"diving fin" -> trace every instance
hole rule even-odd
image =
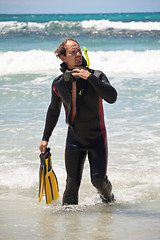
[[[51,157],[50,148],[47,148],[45,154],[41,153],[40,156],[41,163],[39,173],[39,197],[38,201],[41,201],[42,196],[45,194],[46,199],[46,203],[48,204],[53,200],[57,200],[59,196],[59,192],[58,183],[56,176],[52,168],[52,162]]]

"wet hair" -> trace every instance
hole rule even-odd
[[[68,41],[73,41],[77,43],[79,46],[79,44],[76,40],[71,38],[68,38],[64,40],[58,47],[58,48],[54,51],[58,59],[59,58],[60,58],[61,54],[62,55],[66,56],[66,50],[65,45],[67,42]]]

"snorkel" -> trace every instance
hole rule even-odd
[[[88,55],[86,47],[83,47],[84,51],[84,53],[87,63],[87,64],[88,69],[90,64]]]

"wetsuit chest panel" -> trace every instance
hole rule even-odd
[[[96,93],[92,86],[85,80],[81,80],[77,81],[77,113],[78,121],[83,122],[89,121],[97,117],[98,115],[99,97]],[[83,92],[82,93],[82,94],[79,93]],[[85,82],[82,82],[83,81]]]
[[[80,135],[83,131],[83,135],[85,133],[85,129],[86,129],[86,133],[87,135],[92,134],[96,135],[100,128],[99,113],[99,97],[95,90],[87,80],[79,79],[76,82],[76,113],[73,124],[74,125],[74,129],[80,133]],[[66,122],[72,125],[70,121],[70,115],[72,107],[72,82],[64,82],[61,78],[60,80],[56,82],[56,89],[65,107],[66,111]],[[82,94],[79,93],[81,92]]]
[[[72,83],[70,82],[65,82],[62,80],[63,81],[59,81],[57,84],[56,82],[56,87],[58,91],[58,93],[60,97],[61,98],[63,103],[67,109],[70,109],[71,107],[72,91]]]

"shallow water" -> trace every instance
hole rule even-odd
[[[94,188],[90,183],[89,168],[89,162],[86,160],[81,187],[78,206],[64,207],[61,205],[61,201],[65,185],[64,149],[67,127],[65,124],[65,118],[63,109],[60,117],[59,122],[54,132],[49,145],[51,147],[53,167],[58,178],[60,191],[60,199],[47,207],[44,199],[38,204],[38,197],[39,145],[44,124],[46,110],[50,99],[50,88],[52,80],[52,76],[20,74],[1,77],[1,137],[0,141],[1,163],[0,175],[1,191],[0,199],[1,209],[1,233],[2,239],[79,239],[138,239],[159,239],[160,205],[160,196],[159,191],[160,181],[159,142],[160,138],[159,121],[159,82],[156,77],[148,78],[111,78],[110,80],[117,89],[120,97],[115,105],[104,104],[105,115],[105,119],[107,127],[109,146],[109,161],[108,174],[113,186],[113,191],[117,201],[111,205],[106,205],[102,204]]]
[[[1,218],[1,239],[10,239],[14,240],[21,239],[34,239],[32,240],[41,239],[66,239],[70,240],[81,239],[109,240],[107,239],[118,240],[129,239],[133,240],[135,239],[148,240],[152,239],[157,240],[159,239],[160,230],[159,226],[160,220],[159,202],[150,202],[142,204],[123,203],[119,204],[118,202],[108,205],[103,204],[99,202],[93,205],[81,204],[77,206],[62,207],[59,201],[48,206],[45,206],[44,201],[38,204],[35,192],[30,192],[3,191],[0,196],[1,208],[1,214],[4,218]]]

